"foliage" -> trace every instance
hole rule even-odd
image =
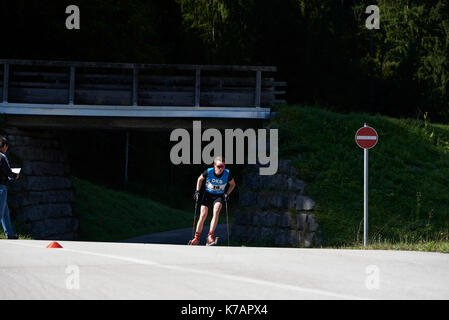
[[[2,30],[15,30],[5,33],[3,41],[6,45],[0,54],[1,58],[96,60],[130,62],[274,65],[278,67],[277,78],[288,82],[287,102],[324,106],[340,112],[361,111],[395,116],[422,117],[426,111],[433,121],[449,121],[449,6],[446,0],[379,0],[375,1],[295,0],[270,1],[266,0],[151,0],[77,1],[81,14],[81,30],[65,30],[65,8],[70,2],[45,0],[38,2],[18,0],[3,3],[0,12],[0,26]],[[380,29],[371,31],[365,28],[366,6],[376,4],[380,7]],[[371,37],[373,51],[371,55]]]
[[[441,125],[433,125],[428,122],[406,119],[396,119],[378,115],[372,116],[365,114],[340,114],[317,108],[293,106],[283,106],[273,124],[280,126],[280,155],[291,158],[294,166],[298,168],[298,177],[308,183],[306,193],[318,203],[315,211],[324,236],[325,245],[352,245],[363,241],[363,151],[355,144],[354,137],[355,133],[365,122],[376,129],[379,135],[379,143],[369,151],[369,234],[370,242],[410,242],[446,240],[449,234],[449,190],[447,184],[449,177],[449,127]]]

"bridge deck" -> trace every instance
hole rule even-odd
[[[275,81],[273,77],[262,77],[262,73],[268,74],[276,72],[276,67],[262,66],[221,66],[199,65],[168,65],[55,61],[14,60],[0,59],[0,64],[4,65],[0,70],[0,112],[10,115],[39,116],[150,118],[192,118],[267,119],[270,115],[270,107],[281,101],[276,97],[286,93],[275,88],[286,86],[285,82]]]

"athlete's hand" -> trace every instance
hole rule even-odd
[[[199,193],[200,193],[197,189],[197,192],[196,190],[193,196],[194,201],[195,199],[195,202],[197,202],[199,198]]]

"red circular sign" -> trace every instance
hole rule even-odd
[[[369,149],[373,147],[377,144],[378,140],[378,135],[375,129],[372,128],[368,126],[364,126],[357,131],[355,136],[355,140],[358,146],[365,149]]]

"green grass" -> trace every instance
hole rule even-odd
[[[166,231],[174,229],[192,227],[193,212],[189,213],[175,209],[143,197],[119,191],[109,189],[104,187],[79,178],[73,177],[73,182],[76,194],[78,211],[80,222],[80,230],[79,234],[80,240],[99,241],[115,241],[151,233]]]
[[[32,240],[34,239],[30,236],[26,234],[17,233],[17,235],[19,238],[19,240]],[[6,237],[3,232],[1,233],[0,234],[0,239],[6,239]]]
[[[34,238],[29,234],[29,230],[28,229],[23,223],[12,220],[12,228],[16,235],[18,236],[19,240],[33,240]],[[0,225],[0,239],[6,239],[6,237]]]
[[[421,242],[411,243],[402,242],[394,243],[386,242],[376,243],[372,243],[365,247],[361,245],[348,246],[338,247],[338,249],[352,249],[381,250],[398,250],[413,251],[432,252],[449,253],[449,242],[441,241],[442,242],[428,241],[419,241]]]
[[[308,183],[306,194],[316,201],[317,205],[314,211],[321,228],[325,246],[357,246],[363,241],[363,150],[357,146],[354,139],[355,133],[365,122],[377,130],[379,137],[379,143],[369,151],[369,243],[383,242],[385,238],[390,243],[422,243],[437,243],[449,241],[449,126],[432,124],[428,122],[408,119],[396,119],[378,115],[358,114],[340,114],[317,108],[285,105],[278,108],[279,113],[271,123],[273,127],[279,128],[279,151],[281,157],[292,159],[292,163],[298,170],[298,177]]]

